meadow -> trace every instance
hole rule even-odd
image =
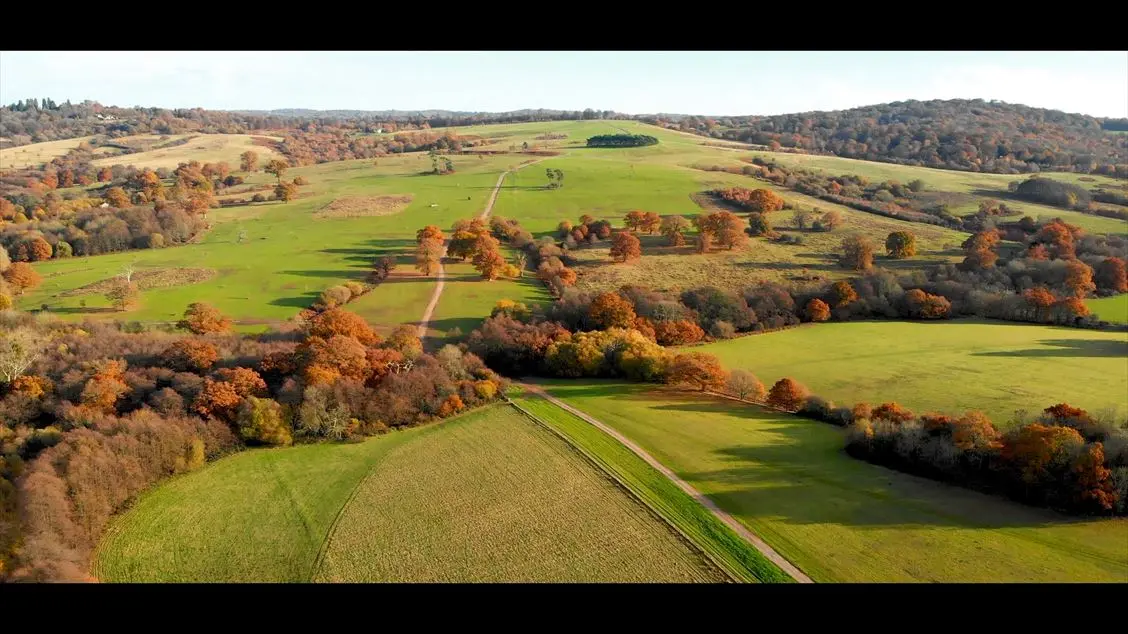
[[[1086,304],[1091,311],[1105,321],[1122,324],[1128,324],[1128,293],[1107,297],[1087,300]]]
[[[1078,519],[885,469],[849,457],[842,451],[843,431],[825,423],[808,420],[718,398],[614,381],[543,381],[552,394],[625,434],[736,518],[818,582],[1128,582],[1128,519]]]
[[[21,169],[31,167],[37,167],[53,159],[64,155],[84,142],[90,140],[92,136],[85,136],[68,139],[38,143],[8,148],[0,148],[0,169]]]
[[[110,166],[115,164],[132,165],[140,169],[144,168],[157,169],[162,168],[175,169],[180,163],[195,160],[201,162],[226,162],[234,169],[239,169],[240,155],[249,149],[259,154],[260,166],[272,159],[285,158],[272,148],[254,143],[252,138],[259,136],[277,141],[280,137],[263,134],[196,134],[169,135],[167,142],[189,138],[188,143],[122,155],[112,155],[97,159],[92,162],[97,167]],[[151,144],[154,135],[139,135],[112,139],[113,143],[122,145],[141,144]]]
[[[748,369],[768,386],[786,375],[806,385],[817,395],[848,407],[863,400],[875,405],[893,400],[918,413],[934,411],[956,414],[972,409],[983,411],[999,426],[1005,426],[1019,409],[1034,414],[1061,401],[1096,412],[1114,407],[1121,418],[1128,414],[1128,333],[978,320],[957,320],[936,322],[903,322],[869,321],[819,324],[705,344],[692,350],[715,354],[726,367]]]
[[[117,519],[99,550],[95,570],[100,580],[115,582],[249,581],[272,582],[327,581],[724,581],[723,574],[653,514],[561,440],[505,405],[496,405],[440,423],[351,444],[315,444],[283,449],[249,450],[163,484],[138,500],[131,510]]]

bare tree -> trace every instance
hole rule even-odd
[[[39,357],[46,344],[46,338],[30,328],[22,327],[0,333],[0,379],[5,383],[10,383],[23,374]]]

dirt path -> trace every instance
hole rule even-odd
[[[417,336],[421,339],[425,338],[434,311],[445,287],[445,268],[442,263],[442,259],[446,256],[447,249],[445,245],[440,259],[437,277],[438,281],[427,306],[417,328]],[[538,159],[507,170],[501,173],[492,191],[485,208],[478,217],[484,221],[491,213],[506,175],[545,159]]]
[[[538,386],[522,382],[522,386],[539,395],[561,408],[579,417],[617,440],[661,473],[691,497],[701,504],[744,539],[750,543],[763,555],[799,583],[814,583],[811,579],[726,512],[722,510],[710,499],[699,492],[639,446],[609,426],[549,394]]]

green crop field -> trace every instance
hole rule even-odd
[[[625,434],[747,526],[816,581],[873,582],[971,582],[1128,581],[1128,519],[1078,519],[897,472],[850,458],[842,451],[843,431],[828,424],[741,405],[722,399],[606,381],[544,381],[551,393]]]
[[[1086,300],[1086,304],[1091,312],[1097,315],[1102,319],[1113,323],[1128,324],[1128,293],[1097,299]]]
[[[748,369],[767,385],[787,375],[808,386],[815,394],[847,406],[864,400],[873,404],[895,401],[917,412],[937,411],[958,414],[973,408],[985,412],[997,425],[1005,426],[1019,408],[1035,413],[1055,403],[1066,402],[1095,412],[1114,407],[1122,418],[1128,411],[1128,333],[974,320],[937,322],[853,322],[820,324],[717,342],[691,349],[717,355],[726,367]]]
[[[497,405],[448,421],[354,444],[322,444],[270,450],[250,450],[164,484],[143,497],[114,524],[98,552],[96,572],[103,581],[668,581],[724,581],[723,575],[682,538],[563,441],[506,406]]]

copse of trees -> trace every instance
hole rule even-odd
[[[655,137],[647,135],[625,134],[610,134],[608,135],[598,135],[588,138],[586,143],[588,147],[633,147],[655,145],[660,141]]]
[[[136,495],[170,475],[191,471],[244,445],[278,445],[379,434],[391,428],[419,425],[496,399],[504,382],[477,357],[449,345],[434,356],[425,354],[412,326],[402,327],[385,339],[374,333],[362,318],[335,307],[305,322],[301,331],[256,337],[218,333],[214,323],[223,319],[196,305],[184,319],[207,336],[123,331],[118,324],[95,323],[69,324],[12,312],[0,314],[0,575],[22,580],[81,580],[87,577],[91,553],[112,514],[124,509]]]

